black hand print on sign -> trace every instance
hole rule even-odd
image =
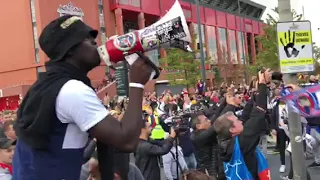
[[[288,33],[284,33],[284,38],[280,38],[280,41],[284,47],[284,51],[285,51],[287,57],[289,58],[293,57],[297,57],[300,51],[295,48],[295,32],[292,33],[293,35],[292,39],[291,37],[291,33],[289,29]],[[306,46],[304,45],[300,47],[302,48],[300,49],[302,49]],[[289,51],[291,48],[291,52]]]

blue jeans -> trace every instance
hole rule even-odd
[[[184,156],[184,158],[188,167],[189,170],[194,169],[196,169],[197,165],[197,163],[194,153],[192,153],[192,154],[188,156]]]

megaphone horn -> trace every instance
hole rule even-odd
[[[160,47],[165,48],[169,48],[173,47],[180,48],[187,51],[191,51],[189,45],[191,42],[191,37],[185,17],[182,9],[178,0],[176,0],[174,4],[168,12],[158,21],[150,26],[143,29],[134,31],[123,35],[114,37],[107,40],[106,44],[99,47],[98,50],[100,56],[108,66],[123,60],[128,56],[137,52],[147,52],[151,50],[157,49]],[[131,57],[129,62],[130,66],[134,61],[133,62]]]

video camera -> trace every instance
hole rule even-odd
[[[205,109],[205,106],[192,106],[188,109],[169,113],[171,114],[172,122],[167,124],[167,125],[175,129],[178,133],[182,133],[187,131],[190,127],[191,129],[191,123],[190,121],[192,117],[200,113],[201,112],[203,113]]]

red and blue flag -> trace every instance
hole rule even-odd
[[[244,161],[239,144],[238,137],[236,137],[234,148],[231,160],[227,163],[224,163],[224,167],[225,173],[227,180],[254,180]],[[270,180],[270,169],[269,169],[267,161],[264,156],[258,148],[256,150],[256,156],[258,164],[258,171],[259,179],[262,180]]]
[[[260,179],[261,180],[268,180],[272,179],[270,177],[270,169],[269,169],[267,161],[263,154],[261,153],[260,149],[257,148],[256,152],[256,156],[258,164],[258,175]]]

